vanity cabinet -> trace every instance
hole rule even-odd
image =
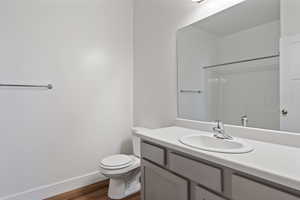
[[[190,159],[184,157],[176,154],[174,153],[170,153],[169,156],[169,169],[174,172],[188,178],[196,183],[200,184],[215,191],[222,192],[222,170],[213,166],[200,162]]]
[[[300,191],[283,186],[277,183],[272,183],[261,178],[248,175],[242,172],[201,159],[196,158],[187,154],[146,141],[142,141],[141,145],[142,167],[142,200],[270,200],[300,200]]]
[[[174,175],[174,174],[147,161],[143,160],[142,163],[142,180],[143,184],[142,199],[145,200],[188,200],[188,181],[178,176]]]
[[[165,156],[166,154],[165,149],[155,145],[151,144],[150,144],[143,142],[141,146],[141,153],[142,157],[155,163],[159,165],[164,166],[165,164],[166,159]]]
[[[283,191],[284,190],[276,189],[274,188],[247,178],[242,177],[238,175],[233,175],[232,178],[232,196],[234,200],[255,200],[253,199],[262,200],[269,200],[267,199],[274,200],[300,200],[300,198]]]
[[[205,190],[205,189],[198,186],[196,186],[193,191],[194,191],[194,194],[192,196],[192,200],[227,200],[213,193],[208,191],[209,190]]]

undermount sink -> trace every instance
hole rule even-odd
[[[236,138],[231,140],[220,139],[213,137],[215,136],[197,135],[190,135],[180,138],[179,140],[182,144],[195,148],[207,151],[215,152],[224,153],[238,154],[251,152],[253,149],[251,146],[242,140]]]

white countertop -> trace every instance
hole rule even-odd
[[[277,183],[300,191],[300,148],[293,147],[269,143],[246,139],[241,139],[243,140],[251,145],[255,149],[252,152],[243,154],[230,154],[210,152],[189,147],[177,141],[183,136],[195,134],[211,134],[213,133],[179,127],[169,127],[158,129],[137,131],[135,134],[141,138],[184,153],[216,163],[239,171],[265,179]]]

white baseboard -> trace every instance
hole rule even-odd
[[[82,187],[95,183],[99,181],[101,181],[107,179],[103,176],[97,171],[98,172],[94,172],[87,174],[81,176],[75,177],[65,180],[51,184],[38,187],[22,192],[10,195],[4,197],[0,197],[0,200],[40,200],[60,194],[69,191]]]

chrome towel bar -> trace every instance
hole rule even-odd
[[[199,94],[203,92],[200,90],[180,90],[181,93],[198,93]]]
[[[50,90],[53,89],[53,85],[52,84],[44,85],[35,85],[19,84],[0,84],[0,87],[16,87],[31,88],[45,88]]]

